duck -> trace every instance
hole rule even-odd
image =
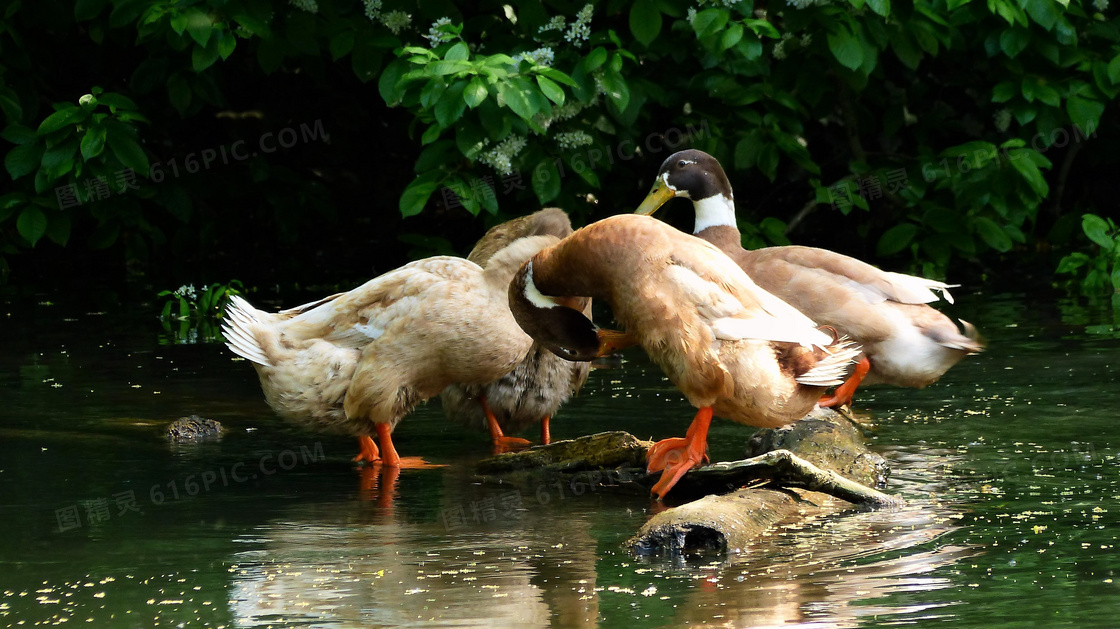
[[[661,500],[687,471],[703,463],[712,415],[757,427],[774,427],[798,421],[809,412],[827,387],[841,383],[859,351],[858,345],[820,330],[811,319],[761,288],[717,247],[647,216],[624,213],[595,222],[533,255],[519,270],[509,285],[510,310],[523,330],[545,348],[568,360],[590,360],[629,345],[640,345],[698,411],[684,437],[659,440],[647,453],[647,471],[663,473],[651,492]],[[581,296],[606,300],[622,329],[604,330],[559,298]]]
[[[542,445],[551,443],[550,420],[562,405],[584,385],[590,370],[590,362],[568,362],[534,342],[525,357],[513,370],[493,381],[483,384],[452,384],[439,393],[444,413],[450,419],[475,428],[489,430],[495,449],[502,451],[528,446],[530,441],[505,435],[519,432],[539,422]],[[573,232],[569,216],[562,209],[551,207],[496,225],[488,230],[469,253],[467,259],[483,267],[496,253],[518,239],[536,235],[551,235],[562,239]],[[570,306],[591,318],[591,299],[577,298]]]
[[[523,262],[544,247],[559,241],[555,236],[533,236],[517,239],[491,256],[485,267],[459,257],[437,256],[415,261],[379,276],[354,289],[273,314],[257,309],[241,296],[232,296],[223,327],[229,350],[254,364],[268,405],[283,419],[317,432],[353,435],[359,438],[360,452],[353,460],[400,468],[401,461],[390,436],[396,424],[419,403],[437,395],[452,383],[480,385],[498,380],[524,360],[534,341],[519,328],[508,307],[507,286]]]
[[[674,196],[691,200],[695,214],[694,235],[720,248],[759,285],[820,324],[829,326],[861,345],[864,351],[850,378],[831,395],[821,399],[820,406],[850,405],[860,384],[882,383],[905,387],[921,388],[936,382],[949,369],[966,356],[984,351],[985,341],[973,325],[962,319],[960,328],[948,316],[927,304],[939,301],[938,292],[950,305],[954,301],[948,289],[958,286],[915,276],[882,270],[857,259],[825,249],[792,245],[749,250],[742,248],[731,185],[720,163],[708,153],[692,149],[674,153],[663,162],[652,188],[635,213],[649,216]]]

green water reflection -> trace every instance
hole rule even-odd
[[[111,304],[91,313],[73,304],[8,303],[0,319],[0,627],[82,623],[94,626],[407,626],[433,623],[458,626],[680,626],[684,624],[858,626],[946,621],[985,626],[1112,626],[1120,608],[1115,527],[1120,509],[1117,460],[1120,346],[1113,314],[1068,302],[1056,305],[1008,296],[964,298],[953,312],[971,320],[991,339],[991,351],[962,363],[935,386],[919,391],[873,387],[859,397],[857,410],[872,430],[874,447],[894,465],[889,491],[905,494],[911,505],[899,511],[832,514],[778,528],[730,561],[706,564],[635,560],[619,547],[651,514],[649,500],[610,488],[574,495],[571,487],[480,485],[471,479],[471,462],[487,454],[486,438],[446,423],[436,403],[423,407],[399,426],[395,438],[402,455],[421,455],[447,467],[403,471],[396,480],[351,467],[352,440],[294,432],[270,416],[252,369],[215,345],[173,343],[155,319],[127,315]],[[556,439],[616,428],[655,438],[682,434],[694,410],[638,353],[628,353],[624,368],[595,370],[584,391],[553,422]],[[172,447],[158,437],[165,422],[192,413],[220,420],[229,432],[218,442]],[[713,459],[739,458],[751,430],[720,420],[710,434]]]

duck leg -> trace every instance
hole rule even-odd
[[[496,417],[488,405],[485,395],[481,395],[480,400],[485,416],[486,414],[489,429],[496,453],[503,453],[526,447],[531,444],[528,440],[520,438],[504,436]]]
[[[383,466],[392,467],[400,467],[401,463],[401,459],[396,451],[391,439],[391,425],[387,423],[375,423],[375,428],[378,435],[381,446],[381,450],[383,454],[382,459]]]
[[[850,377],[844,383],[837,387],[831,396],[822,396],[817,404],[822,407],[829,407],[843,405],[850,405],[854,394],[857,389],[870,370],[870,363],[866,356],[862,356],[855,369]]]
[[[541,445],[547,445],[551,442],[550,429],[550,415],[545,415],[541,421]]]
[[[377,446],[369,436],[364,435],[358,437],[360,448],[359,454],[353,458],[353,461],[360,462],[372,463],[380,460],[380,454]]]
[[[663,471],[662,476],[651,491],[660,500],[678,481],[686,472],[702,463],[707,457],[706,452],[707,446],[706,439],[713,412],[711,406],[700,408],[688,430],[685,438],[669,438],[658,442],[647,452],[647,472]]]

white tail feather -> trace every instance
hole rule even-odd
[[[959,286],[920,277],[891,272],[886,272],[887,279],[895,290],[895,299],[903,303],[930,303],[940,299],[934,291],[940,292],[945,301],[951,304],[955,301],[947,289]]]
[[[810,386],[831,386],[843,383],[846,377],[848,366],[853,363],[862,351],[862,347],[856,342],[842,340],[827,348],[831,355],[818,362],[813,368],[796,378],[798,383]]]
[[[236,354],[255,363],[265,366],[272,366],[251,327],[261,323],[257,310],[243,298],[235,295],[230,298],[230,304],[226,309],[227,318],[222,327],[223,333],[227,340],[227,347]]]

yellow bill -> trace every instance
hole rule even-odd
[[[665,203],[676,196],[676,192],[666,184],[662,178],[658,178],[650,191],[639,207],[635,211],[636,214],[647,215],[651,215]]]

